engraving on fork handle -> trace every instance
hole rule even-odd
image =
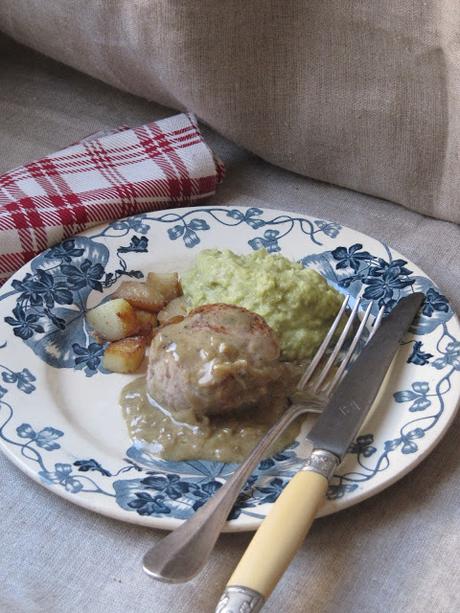
[[[310,471],[315,472],[325,477],[329,481],[332,477],[336,468],[340,462],[336,455],[326,450],[320,449],[314,449],[310,456],[305,462],[305,466],[300,470],[305,471]]]

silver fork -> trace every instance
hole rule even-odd
[[[357,299],[346,323],[324,366],[321,363],[347,309],[349,296],[345,297],[338,314],[308,368],[297,384],[298,391],[303,391],[308,385],[308,391],[313,393],[313,398],[307,402],[293,403],[282,416],[258,443],[247,458],[219,490],[189,519],[147,551],[143,559],[143,568],[148,575],[160,581],[175,583],[186,582],[195,576],[205,565],[230,512],[246,482],[268,449],[283,431],[300,415],[311,412],[319,413],[332,393],[344,376],[346,368],[353,357],[359,341],[362,337],[373,306],[372,301],[368,304],[360,323],[336,371],[333,368],[349,334],[362,301],[362,293]],[[384,313],[382,308],[375,319],[368,340],[372,337],[379,326]]]

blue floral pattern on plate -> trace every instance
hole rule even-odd
[[[164,250],[190,260],[198,247],[217,246],[248,252],[262,248],[275,253],[296,242],[299,262],[322,273],[334,287],[355,297],[363,287],[365,300],[371,300],[389,312],[401,297],[412,291],[425,291],[426,299],[412,331],[401,350],[404,373],[401,386],[393,390],[389,425],[372,431],[372,422],[360,433],[330,485],[324,513],[331,512],[368,496],[396,479],[419,454],[435,444],[453,416],[460,383],[460,347],[458,323],[445,296],[422,272],[383,244],[332,222],[257,208],[204,207],[138,215],[71,238],[39,255],[0,290],[4,340],[0,338],[0,441],[4,450],[27,472],[56,491],[94,509],[100,504],[100,512],[139,523],[168,527],[190,516],[223,484],[235,465],[208,461],[168,462],[160,459],[139,444],[128,445],[115,460],[96,447],[73,448],[74,433],[63,425],[59,411],[52,414],[59,424],[43,421],[43,411],[24,401],[47,389],[42,377],[57,371],[69,377],[94,377],[94,381],[112,376],[101,368],[104,347],[93,341],[85,325],[86,308],[105,299],[115,285],[126,278],[141,279],[152,263],[159,242]],[[304,463],[303,435],[284,451],[262,461],[244,488],[229,518],[234,529],[255,528],[291,477]],[[16,351],[22,355],[22,365],[7,362]]]

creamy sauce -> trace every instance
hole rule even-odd
[[[191,460],[211,460],[225,462],[240,462],[248,455],[258,441],[279,418],[288,406],[286,381],[292,384],[294,370],[290,369],[289,376],[284,378],[284,384],[277,386],[270,398],[260,401],[257,406],[226,414],[207,416],[197,419],[191,410],[186,421],[180,421],[151,403],[147,394],[145,377],[137,378],[122,389],[120,399],[123,415],[132,439],[148,446],[151,452],[159,457],[172,461]],[[300,427],[300,420],[294,423],[281,435],[266,455],[271,456],[285,447],[297,437]]]

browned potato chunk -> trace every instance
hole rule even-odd
[[[181,295],[182,291],[177,273],[158,273],[152,272],[147,274],[146,282],[149,286],[158,290],[162,295],[166,302],[170,301],[174,298]]]
[[[157,327],[158,323],[157,317],[154,313],[144,310],[136,309],[135,312],[140,325],[139,331],[139,335],[146,337],[150,341],[153,334],[153,329]]]
[[[179,317],[185,317],[187,313],[186,301],[184,296],[180,296],[170,301],[158,314],[158,321],[162,324],[169,320],[173,318]]]
[[[131,337],[110,343],[105,350],[103,358],[103,367],[113,372],[122,373],[128,373],[135,372],[139,367],[144,359],[146,342],[144,337]]]
[[[158,289],[146,283],[137,281],[124,281],[119,287],[115,293],[117,297],[125,299],[135,308],[155,313],[161,310],[167,301]]]
[[[88,322],[94,329],[94,331],[104,339],[111,341],[115,341],[131,335],[136,334],[139,328],[139,323],[136,317],[135,311],[129,302],[123,299],[118,298],[99,305],[88,312],[86,317]]]

